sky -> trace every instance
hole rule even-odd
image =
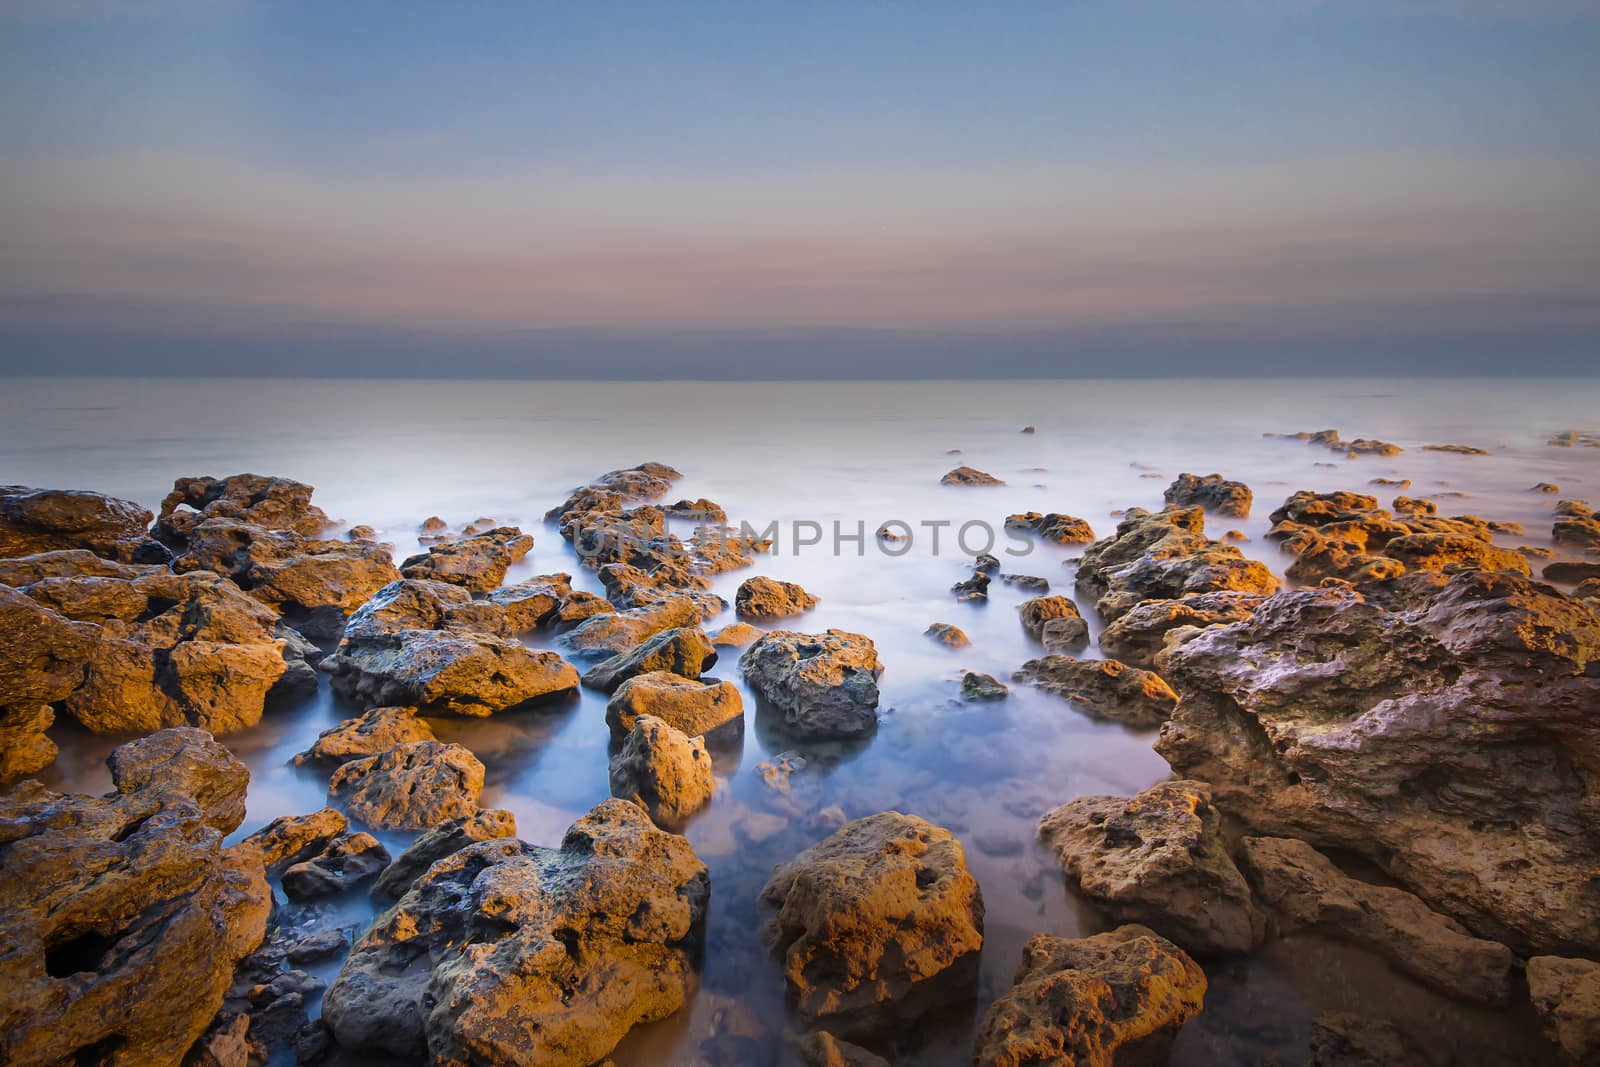
[[[1600,0],[1056,0],[1052,2],[690,3],[217,0],[0,0],[0,373],[585,377],[994,377],[1297,373],[1600,374]]]

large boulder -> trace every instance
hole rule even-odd
[[[1212,540],[1204,535],[1204,512],[1198,508],[1171,508],[1155,513],[1130,508],[1112,536],[1097,542],[1086,550],[1075,575],[1078,588],[1094,599],[1097,611],[1111,622],[1144,600],[1174,599],[1195,594],[1227,591],[1269,594],[1281,584],[1263,564],[1246,558],[1237,547]]]
[[[18,557],[59,550],[86,550],[99,556],[128,563],[144,555],[152,513],[138,504],[92,492],[43,489],[11,485],[0,486],[0,557]]]
[[[323,1016],[340,1046],[456,1067],[488,1063],[536,1067],[586,1067],[603,1059],[634,1025],[667,1017],[682,1007],[694,985],[692,958],[709,898],[709,875],[685,839],[656,829],[638,806],[609,799],[572,825],[559,848],[540,848],[509,839],[469,844],[433,864],[357,943],[323,1000]]]
[[[744,710],[740,692],[732,682],[709,679],[692,679],[662,670],[632,676],[619,685],[607,703],[606,720],[614,740],[620,741],[632,731],[636,720],[645,716],[657,718],[689,736],[703,736],[731,722],[742,722]]]
[[[1528,960],[1526,971],[1530,998],[1541,1020],[1545,1032],[1573,1065],[1592,1064],[1600,1060],[1600,963],[1588,959],[1539,956]]]
[[[807,1026],[820,1025],[845,1038],[913,1022],[929,1010],[973,995],[985,911],[979,886],[966,867],[962,846],[947,830],[910,815],[886,811],[847,823],[832,835],[777,869],[761,893],[761,902],[777,910],[769,927],[769,945],[783,957],[783,970],[796,1011]]]
[[[883,669],[871,640],[863,635],[832,629],[820,635],[779,630],[767,633],[742,654],[738,665],[745,678],[766,700],[783,712],[786,729],[798,735],[812,737],[851,737],[872,731],[877,725],[878,681]]]
[[[115,748],[107,760],[113,784],[119,793],[141,792],[153,796],[169,793],[192,799],[201,808],[209,825],[225,834],[240,826],[246,816],[246,797],[250,775],[247,766],[204,730],[193,728],[164,729]]]
[[[1090,1067],[1166,1063],[1169,1046],[1184,1022],[1202,1010],[1207,983],[1203,970],[1181,950],[1144,927],[1129,925],[1079,940],[1037,934],[1025,944],[1012,988],[995,1000],[980,1023],[973,1056],[974,1067],[1031,1067],[1045,1064]]]
[[[1201,476],[1183,472],[1165,491],[1164,500],[1169,506],[1186,507],[1195,506],[1229,517],[1248,517],[1254,496],[1248,486],[1241,482],[1224,479],[1220,474]]]
[[[1133,797],[1082,796],[1046,814],[1039,823],[1039,838],[1056,853],[1068,877],[1088,899],[1104,908],[1117,921],[1148,925],[1188,951],[1199,954],[1247,953],[1255,942],[1256,924],[1250,889],[1221,842],[1219,815],[1210,803],[1210,791],[1200,782],[1174,781],[1160,784]]]
[[[373,829],[427,829],[443,821],[475,813],[486,769],[464,746],[433,741],[422,741],[399,745],[381,754],[340,764],[329,781],[328,799],[341,804],[353,817]]]
[[[230,796],[191,797],[174,783],[154,779],[104,797],[56,794],[30,781],[0,796],[0,928],[7,933],[0,957],[0,1061],[16,1065],[91,1063],[112,1067],[177,1066],[217,1013],[238,962],[261,943],[272,903],[259,852],[249,845],[221,848],[224,834],[233,829]],[[198,760],[224,755],[202,736],[181,739],[196,749],[192,758],[172,752],[168,759],[193,771]],[[193,773],[188,780],[203,781],[211,776]]]
[[[65,698],[79,685],[97,632],[93,625],[74,623],[9,587],[0,586],[0,786],[44,768],[54,761],[57,747],[44,733],[55,722],[51,704]]]
[[[11,558],[0,558],[0,584],[19,588],[48,578],[103,577],[129,579],[168,570],[165,564],[131,564],[103,558],[86,549],[59,549]]]
[[[1013,675],[1014,679],[1059,696],[1080,707],[1093,717],[1113,720],[1135,728],[1154,729],[1167,720],[1177,703],[1177,695],[1161,677],[1153,672],[1127,666],[1116,660],[1082,660],[1063,655],[1055,654],[1025,662]]]
[[[1285,934],[1308,930],[1363,945],[1389,960],[1395,967],[1450,995],[1491,1004],[1503,1004],[1509,1001],[1513,955],[1505,945],[1472,937],[1456,922],[1432,910],[1414,895],[1397,888],[1370,884],[1348,876],[1308,844],[1294,839],[1249,837],[1242,842],[1242,862],[1260,902],[1273,909],[1278,930]]]
[[[350,761],[380,754],[401,744],[437,740],[433,731],[412,707],[379,707],[322,732],[307,750],[296,755],[293,761],[296,766],[315,766],[331,769]]]
[[[785,582],[762,576],[748,578],[739,586],[735,596],[735,609],[742,618],[764,621],[801,614],[818,604],[818,598],[796,583]]]
[[[607,693],[615,692],[626,680],[648,673],[664,672],[696,680],[703,671],[716,663],[718,655],[708,636],[699,627],[681,627],[660,632],[631,649],[607,659],[586,671],[582,677],[583,684]]]
[[[466,846],[477,842],[516,836],[516,822],[512,812],[499,809],[481,809],[471,814],[447,821],[424,832],[387,867],[380,874],[371,891],[374,900],[387,903],[397,900],[409,890],[414,882],[436,862]]]
[[[162,503],[155,527],[156,536],[170,545],[183,547],[190,531],[208,518],[227,518],[270,529],[285,530],[307,537],[314,537],[333,523],[323,511],[311,503],[313,487],[290,479],[252,474],[239,474],[223,478],[195,477],[175,479],[173,490]]]
[[[1460,920],[1476,933],[1524,952],[1600,952],[1600,887],[1585,873],[1600,867],[1600,844],[1591,828],[1600,798],[1591,769],[1600,765],[1600,616],[1582,602],[1515,575],[1470,571],[1449,576],[1421,573],[1357,589],[1336,587],[1281,593],[1260,605],[1248,620],[1203,631],[1166,653],[1167,675],[1183,696],[1156,747],[1180,775],[1210,782],[1217,805],[1260,835],[1287,836],[1365,856],[1436,909]]]
[[[533,546],[533,538],[516,527],[498,527],[485,533],[429,548],[427,552],[406,559],[399,570],[408,578],[432,580],[460,586],[472,592],[487,593],[500,586],[510,565],[524,558]]]
[[[612,795],[637,804],[648,812],[655,823],[665,829],[677,830],[695,813],[711,801],[715,786],[710,758],[703,738],[690,736],[651,716],[640,716],[625,739],[620,752],[610,761],[609,780]]]

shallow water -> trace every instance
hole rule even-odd
[[[1251,539],[1241,547],[1280,573],[1289,560],[1263,539],[1269,512],[1296,488],[1368,490],[1386,501],[1397,489],[1367,487],[1373,477],[1412,479],[1409,495],[1435,498],[1442,511],[1525,523],[1526,534],[1498,538],[1502,544],[1548,546],[1554,497],[1529,491],[1534,482],[1559,482],[1566,497],[1600,500],[1600,449],[1547,447],[1552,432],[1600,425],[1600,383],[1592,381],[1155,381],[769,384],[118,380],[11,380],[0,393],[0,481],[99,490],[156,507],[176,476],[256,471],[308,481],[331,516],[375,526],[401,557],[415,550],[417,523],[435,513],[458,525],[483,516],[523,525],[538,543],[506,581],[563,569],[583,588],[602,590],[541,515],[574,487],[607,470],[655,459],[684,472],[670,499],[709,497],[758,530],[779,522],[776,553],[715,581],[725,599],[752,573],[799,581],[822,601],[789,629],[851,629],[873,637],[885,666],[880,730],[850,744],[794,741],[747,689],[743,740],[716,752],[719,796],[685,831],[713,877],[701,992],[686,1012],[630,1034],[614,1057],[618,1065],[774,1062],[786,1025],[778,964],[762,949],[757,894],[773,866],[831,832],[822,810],[836,805],[850,819],[888,808],[917,813],[956,832],[985,894],[986,936],[978,1001],[927,1026],[899,1063],[967,1063],[973,1025],[990,998],[1007,988],[1024,939],[1037,932],[1072,935],[1105,925],[1066,891],[1059,868],[1033,838],[1033,823],[1046,809],[1086,793],[1135,793],[1168,775],[1148,733],[1090,720],[1062,700],[1019,687],[1001,704],[962,705],[955,694],[964,667],[1004,678],[1042,650],[1022,630],[1014,607],[1031,595],[995,581],[987,604],[958,604],[948,590],[987,542],[978,526],[956,544],[962,523],[989,523],[1005,572],[1039,575],[1070,596],[1074,550],[1006,539],[999,524],[1012,511],[1065,511],[1111,533],[1115,508],[1160,506],[1162,490],[1179,471],[1219,472],[1253,486],[1257,504],[1249,520],[1211,519],[1212,536],[1237,527]],[[1175,1063],[1304,1063],[1311,1019],[1329,1009],[1388,1016],[1464,1063],[1522,1063],[1532,1054],[1525,1012],[1484,1012],[1437,998],[1357,950],[1301,939],[1213,968],[1207,1009],[1179,1036]],[[523,839],[553,845],[570,822],[608,794],[604,697],[585,691],[573,699],[480,721],[432,720],[440,737],[468,745],[489,768],[483,804],[513,810]],[[225,739],[253,771],[245,835],[275,817],[322,807],[327,779],[286,764],[324,728],[358,712],[324,688],[312,700],[271,710],[259,729]],[[90,792],[110,789],[102,758],[119,741],[62,728],[50,786]],[[1404,445],[1400,457],[1358,459],[1262,434],[1329,428]],[[788,797],[777,795],[754,773],[762,759],[791,749],[808,758]],[[360,927],[371,915],[360,892],[320,906],[328,924]],[[1007,480],[1001,488],[942,488],[940,474],[966,463]],[[910,546],[898,557],[880,553],[870,533],[890,519],[912,526]],[[922,636],[934,620],[962,626],[974,644],[952,651]],[[1428,443],[1474,444],[1495,454],[1475,457],[1422,451]],[[820,524],[822,544],[797,546],[795,522]],[[865,538],[833,545],[833,526]],[[713,674],[738,680],[730,655]],[[947,520],[935,549],[928,524]],[[397,852],[407,835],[380,835]]]

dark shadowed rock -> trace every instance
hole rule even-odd
[[[776,870],[760,895],[763,903],[777,910],[769,928],[769,945],[780,955],[790,995],[800,1019],[846,1037],[912,1022],[934,1007],[972,996],[985,912],[978,884],[967,870],[961,845],[948,831],[909,814],[886,812],[853,821]]]
[[[400,745],[381,754],[341,764],[329,780],[328,799],[343,805],[353,818],[375,829],[426,829],[441,822],[475,813],[484,778],[484,765],[461,745],[424,741]]]
[[[454,1065],[491,1063],[535,1067],[586,1067],[603,1059],[633,1025],[665,1018],[683,1006],[693,985],[692,943],[702,926],[709,893],[708,872],[683,838],[657,830],[640,808],[609,799],[572,825],[558,850],[501,839],[471,844],[434,863],[356,944],[324,999],[323,1014],[336,1040],[347,1048]]]
[[[289,866],[282,874],[282,887],[290,900],[303,901],[335,894],[361,885],[375,878],[389,864],[390,856],[385,847],[369,834],[358,832],[338,835],[327,842],[321,851],[307,859]]]
[[[627,680],[647,673],[664,672],[695,680],[717,662],[718,655],[708,636],[697,627],[681,627],[658,633],[632,649],[603,661],[584,673],[582,680],[585,685],[612,694]]]
[[[1010,692],[1006,686],[990,675],[979,672],[968,671],[963,674],[960,690],[962,699],[971,702],[993,701],[1006,698]]]
[[[423,833],[380,874],[371,891],[372,898],[382,903],[397,900],[409,890],[414,882],[436,862],[466,846],[482,841],[516,837],[515,817],[510,811],[496,809],[481,809],[471,814],[448,821]]]
[[[1332,1012],[1320,1016],[1312,1022],[1310,1067],[1388,1067],[1401,1064],[1431,1067],[1447,1062],[1431,1051],[1417,1046],[1389,1021],[1351,1012]]]
[[[788,1038],[801,1062],[807,1067],[890,1067],[890,1062],[861,1047],[842,1040],[825,1030],[818,1030]]]
[[[1557,507],[1557,517],[1552,528],[1552,539],[1556,544],[1589,552],[1600,554],[1600,513],[1578,501],[1564,500]]]
[[[0,557],[19,557],[59,550],[86,550],[98,556],[129,563],[139,558],[153,514],[138,504],[92,492],[42,489],[11,485],[0,487]]]
[[[1530,998],[1541,1019],[1545,1033],[1558,1045],[1570,1063],[1575,1065],[1594,1064],[1600,1057],[1600,964],[1587,959],[1540,956],[1527,961],[1527,976]]]
[[[876,727],[878,695],[876,682],[883,669],[870,638],[835,629],[817,635],[778,630],[766,634],[742,655],[738,666],[749,683],[769,702],[784,713],[785,728],[803,737],[851,737],[868,732]]]
[[[1039,837],[1059,858],[1067,875],[1085,897],[1104,908],[1116,921],[1145,923],[1193,954],[1248,953],[1256,939],[1255,918],[1249,887],[1227,853],[1219,833],[1220,820],[1204,783],[1176,781],[1159,784],[1133,797],[1083,796],[1046,814],[1039,824]]]
[[[1020,605],[1019,610],[1024,629],[1037,640],[1043,640],[1047,623],[1061,621],[1065,624],[1052,630],[1052,640],[1063,647],[1086,644],[1089,636],[1088,625],[1082,618],[1075,603],[1068,597],[1057,595],[1050,595],[1031,598]]]

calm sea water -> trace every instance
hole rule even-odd
[[[716,589],[729,600],[742,578],[759,573],[800,582],[822,602],[791,629],[843,628],[872,636],[884,663],[882,728],[854,743],[795,742],[746,690],[747,726],[742,745],[717,754],[719,796],[685,831],[711,872],[713,892],[701,991],[688,1011],[633,1033],[614,1055],[618,1065],[775,1062],[786,1027],[780,969],[762,948],[757,894],[773,866],[830,832],[819,811],[837,805],[850,819],[889,808],[918,813],[959,835],[988,905],[979,1002],[937,1021],[901,1063],[964,1064],[978,1012],[1006,987],[1028,935],[1091,933],[1103,924],[1067,892],[1058,866],[1033,839],[1033,823],[1046,809],[1086,793],[1133,794],[1168,775],[1148,733],[1092,721],[1062,701],[1018,687],[1003,704],[963,705],[955,697],[963,668],[1004,678],[1040,650],[1021,629],[1015,608],[1028,595],[996,581],[987,604],[957,604],[948,590],[987,545],[982,527],[1017,511],[1066,511],[1109,534],[1117,508],[1160,506],[1162,490],[1178,472],[1222,473],[1254,487],[1257,507],[1249,520],[1212,519],[1212,535],[1237,527],[1251,539],[1242,547],[1280,572],[1288,560],[1263,538],[1269,512],[1296,488],[1370,490],[1371,478],[1407,478],[1444,511],[1525,523],[1502,543],[1548,546],[1553,498],[1529,491],[1534,482],[1559,482],[1565,495],[1600,501],[1600,450],[1547,447],[1552,432],[1600,427],[1600,384],[1595,381],[1141,381],[755,384],[163,380],[8,380],[0,390],[0,482],[93,489],[157,506],[177,476],[254,471],[315,484],[318,504],[343,522],[373,524],[402,557],[415,549],[417,523],[435,513],[458,525],[486,515],[534,532],[537,547],[506,579],[565,569],[580,587],[602,591],[541,514],[595,474],[651,459],[685,473],[671,499],[709,497],[758,529],[779,523],[779,550],[752,569],[719,576]],[[1311,1019],[1333,1009],[1389,1018],[1465,1062],[1514,1063],[1527,1059],[1527,1014],[1480,1012],[1434,996],[1357,951],[1302,937],[1268,947],[1247,961],[1212,967],[1207,1011],[1184,1029],[1175,1056],[1182,1064],[1304,1062]],[[489,768],[483,804],[513,810],[524,840],[554,844],[570,822],[608,794],[604,698],[586,691],[565,704],[478,721],[434,720],[439,735],[469,746]],[[324,690],[302,706],[273,713],[256,731],[226,739],[253,771],[245,834],[277,816],[322,807],[326,778],[287,765],[323,728],[358,712]],[[62,756],[46,776],[52,787],[94,792],[110,788],[102,758],[117,741],[59,729]],[[1329,428],[1404,445],[1400,457],[1355,459],[1262,434]],[[1035,545],[1031,556],[1002,556],[1005,571],[1039,575],[1070,596],[1074,550]],[[773,793],[754,772],[764,758],[792,749],[809,760],[787,797]],[[315,906],[328,924],[359,929],[371,918],[361,893]],[[940,487],[939,476],[966,463],[1008,482],[985,490]],[[910,524],[914,535],[903,556],[883,555],[869,535],[891,519]],[[962,626],[973,646],[951,651],[922,636],[934,620]],[[1423,444],[1471,444],[1494,452],[1480,458],[1422,451]],[[713,673],[736,679],[731,656]],[[405,835],[379,835],[397,852]]]

